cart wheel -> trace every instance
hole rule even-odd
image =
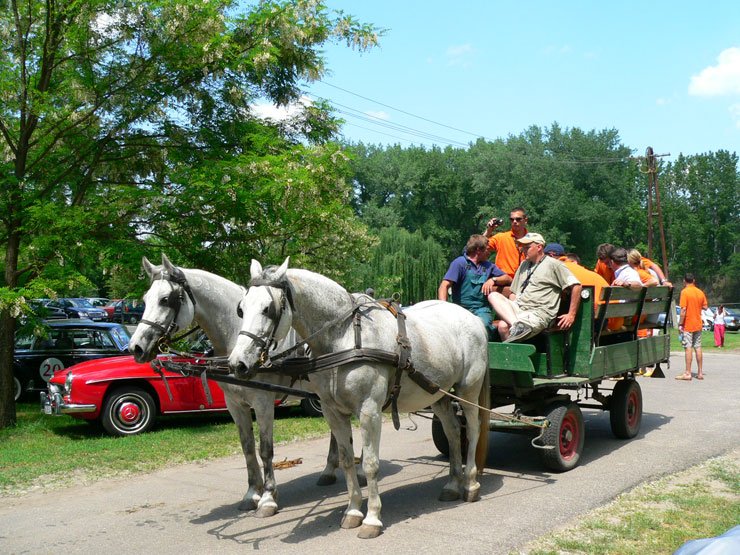
[[[562,472],[570,470],[578,464],[584,444],[584,427],[582,413],[578,405],[572,402],[561,402],[549,406],[546,416],[550,423],[549,427],[545,429],[542,439],[542,444],[553,448],[541,450],[543,462],[546,467],[557,472]]]
[[[640,386],[636,380],[620,380],[613,390],[609,407],[611,428],[613,433],[617,438],[624,439],[630,439],[634,437],[638,434],[641,423],[643,402]]]
[[[440,420],[439,420],[435,414],[432,419],[432,437],[434,445],[442,455],[449,457],[449,443]],[[464,458],[467,453],[467,437],[464,419],[459,417],[461,428],[461,451]]]

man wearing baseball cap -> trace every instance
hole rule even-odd
[[[489,301],[501,320],[498,325],[499,334],[505,342],[521,341],[534,335],[547,328],[556,317],[559,309],[562,292],[572,287],[571,298],[568,312],[558,317],[557,324],[559,328],[565,330],[570,328],[574,322],[580,301],[581,285],[577,278],[561,263],[556,259],[546,255],[544,251],[546,243],[541,234],[530,232],[517,240],[518,245],[525,258],[515,273],[511,288],[512,292],[508,299],[496,291],[489,295]]]

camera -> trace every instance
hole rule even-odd
[[[489,221],[489,225],[492,227],[494,227],[499,226],[503,224],[503,220],[500,218],[494,217]]]

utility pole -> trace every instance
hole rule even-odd
[[[663,218],[660,200],[660,193],[657,178],[656,158],[670,155],[666,154],[658,155],[654,154],[653,148],[648,146],[646,150],[645,157],[647,162],[648,184],[647,215],[648,239],[648,258],[653,258],[653,233],[654,227],[653,218],[657,216],[660,240],[662,259],[662,269],[667,279],[668,277],[668,265],[665,236]]]

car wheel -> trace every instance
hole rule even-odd
[[[16,402],[20,399],[22,392],[22,386],[20,380],[16,377],[14,375],[13,381],[14,379],[14,399]]]
[[[102,415],[102,425],[107,432],[112,435],[122,436],[133,435],[145,432],[151,429],[156,419],[156,406],[150,394],[141,388],[130,386],[124,386],[114,390],[107,396]]]
[[[130,315],[128,319],[128,323],[132,325],[134,325],[138,323],[139,319],[137,315]]]
[[[320,400],[313,398],[303,398],[300,404],[302,410],[306,416],[316,417],[317,416],[323,416]]]

